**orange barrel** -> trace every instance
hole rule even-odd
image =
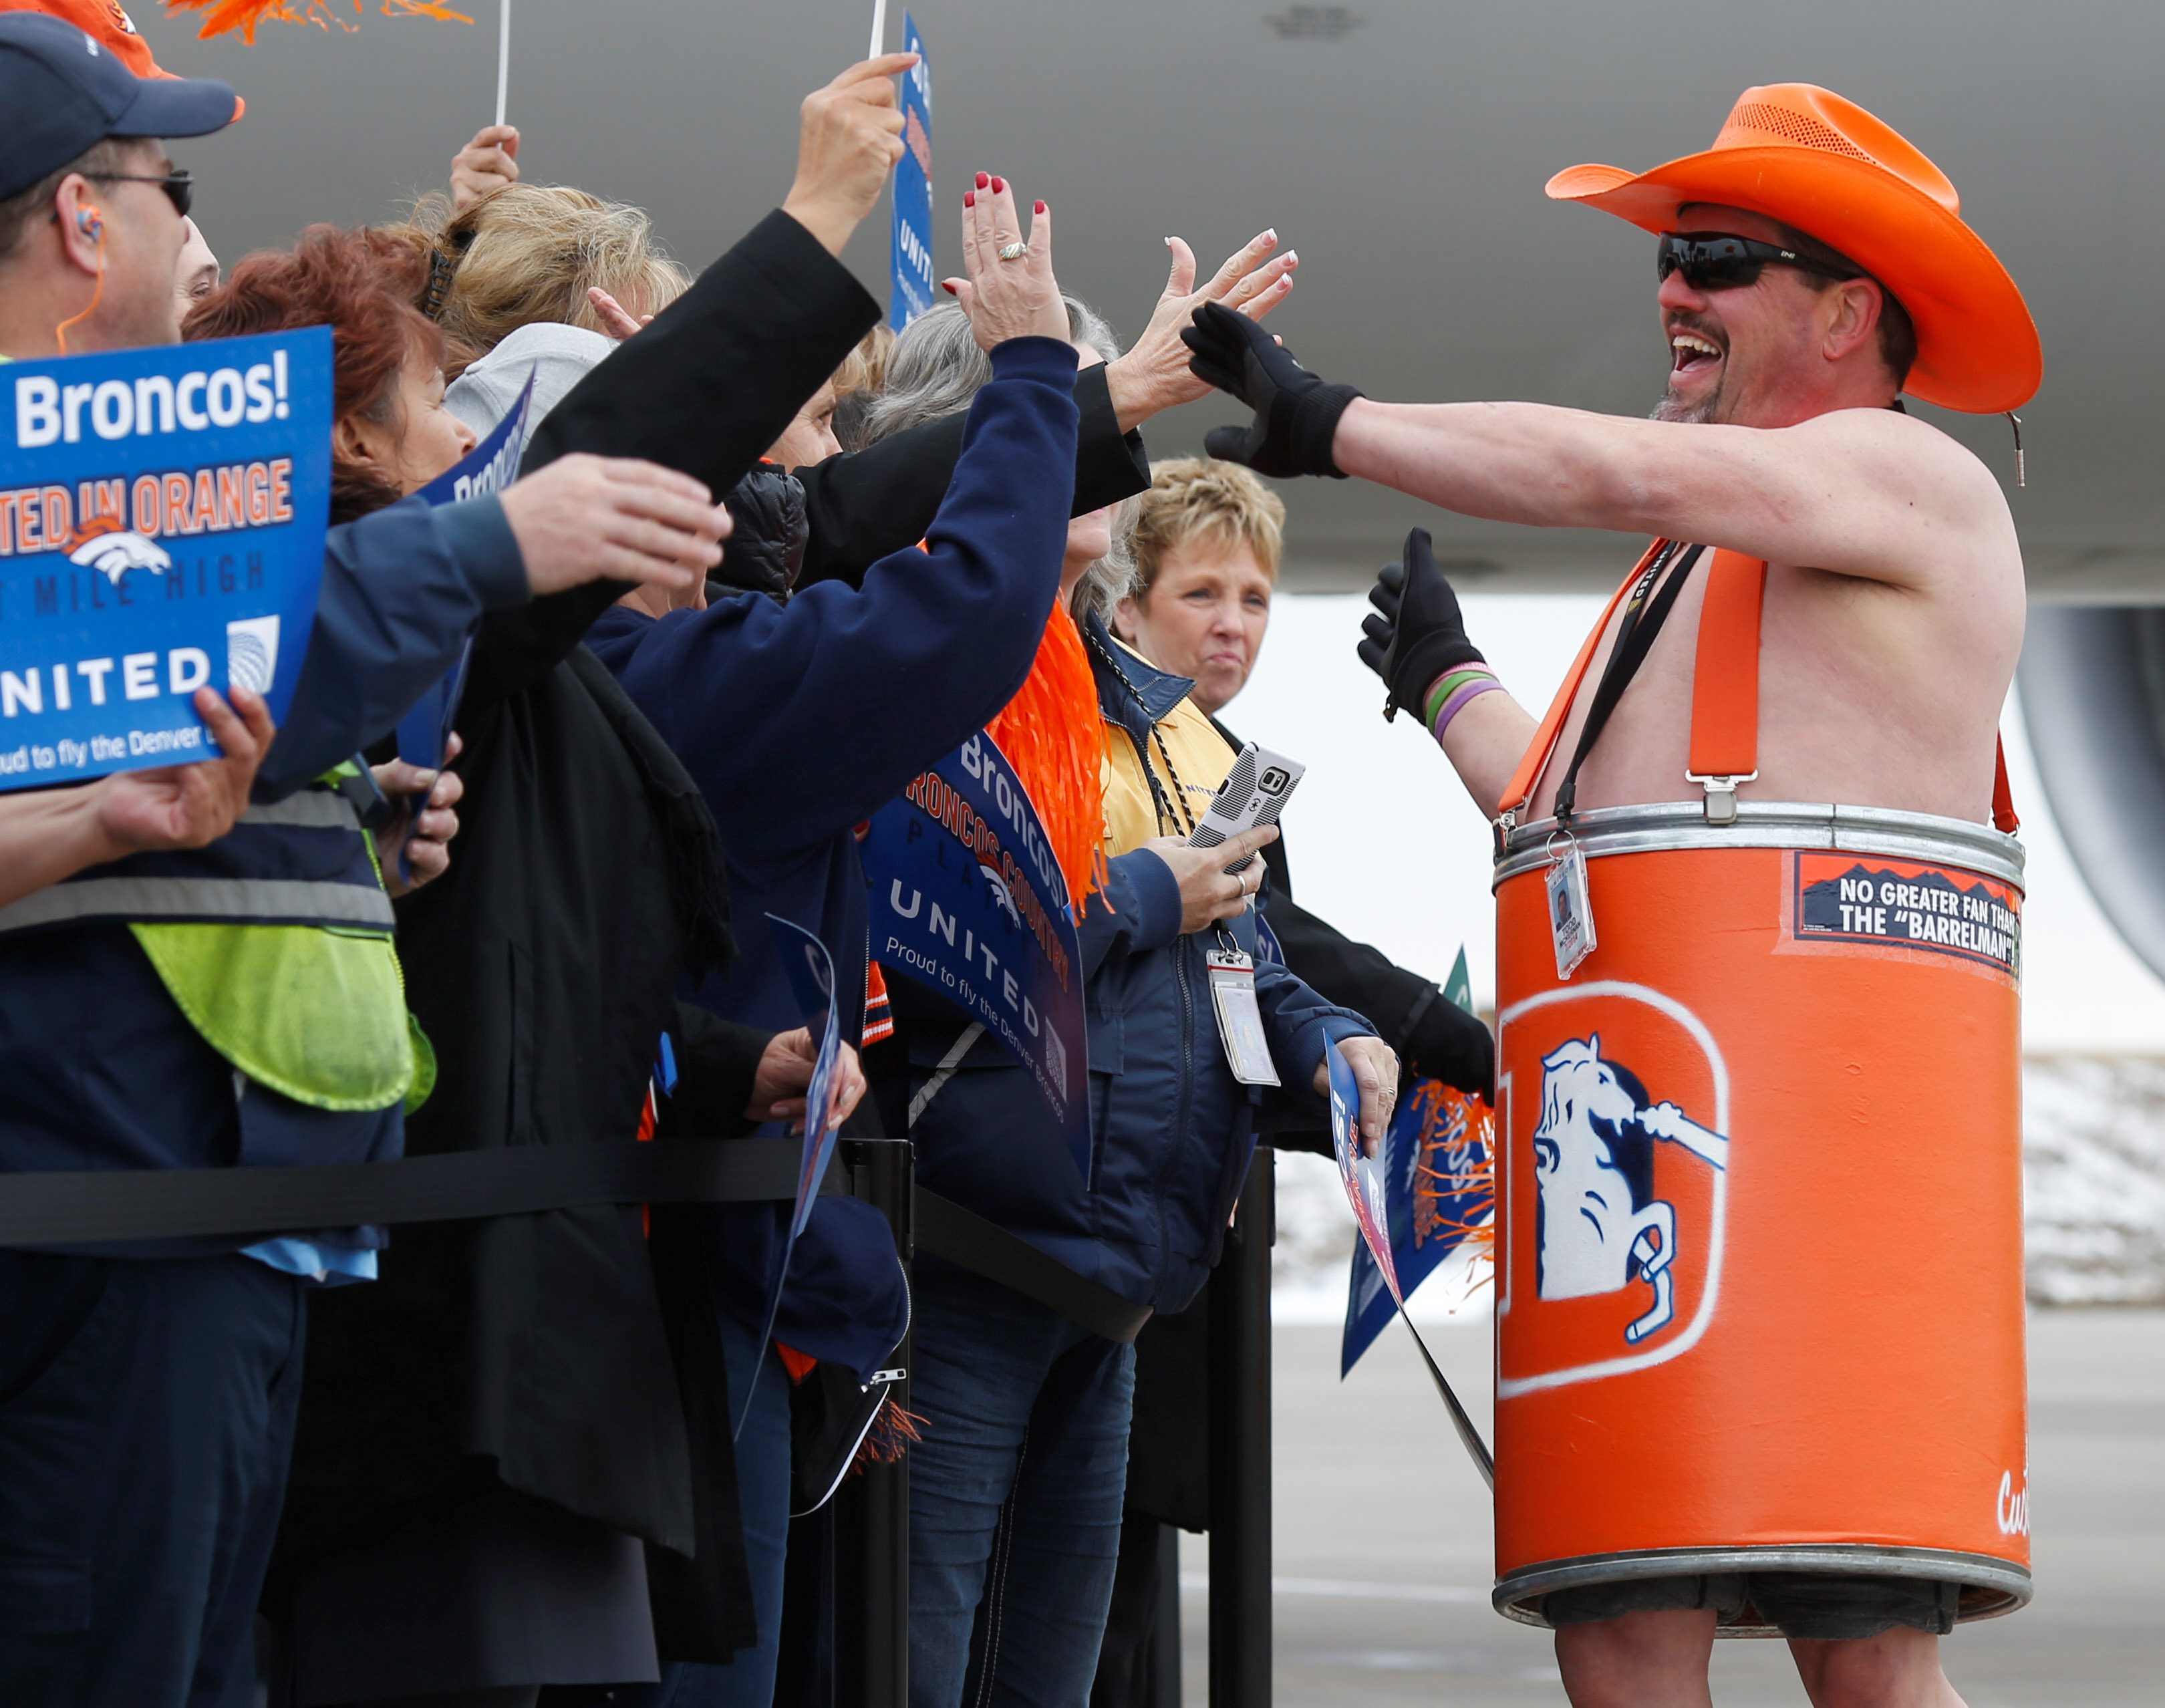
[[[2010,1612],[2030,1598],[2019,1069],[2020,844],[1992,827],[1900,811],[1708,799],[1579,813],[1568,833],[1583,855],[1597,946],[1567,978],[1558,975],[1546,874],[1568,845],[1553,820],[1503,827],[1496,874],[1499,988],[1495,1484],[1498,1610],[1536,1624],[1546,1591],[1626,1579],[1760,1569],[1915,1576],[1961,1584],[1960,1618]],[[1738,1631],[1764,1629],[1748,1607]]]
[[[1496,1605],[1533,1622],[1546,1590],[1623,1578],[1755,1569],[1867,1571],[1962,1583],[1962,1617],[2011,1610],[2029,1592],[2016,939],[2021,867],[2019,844],[1986,826],[1888,811],[1744,804],[1733,826],[1709,827],[1698,804],[1592,811],[1576,821],[1599,943],[1567,980],[1557,976],[1546,899],[1549,823],[1514,831],[1498,869],[1499,1189],[1496,1325]]]

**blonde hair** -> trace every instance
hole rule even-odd
[[[834,372],[832,382],[837,399],[859,393],[879,393],[884,390],[888,360],[897,339],[894,331],[883,323],[868,331]]]
[[[648,215],[639,208],[604,201],[571,187],[521,184],[501,187],[455,215],[445,197],[428,196],[416,204],[408,226],[414,240],[431,250],[439,277],[450,270],[435,317],[468,361],[485,355],[512,332],[526,324],[553,321],[607,333],[586,295],[590,286],[605,289],[633,314],[657,314],[689,287],[690,277],[654,240]]]
[[[1285,509],[1283,501],[1250,470],[1236,464],[1191,456],[1153,463],[1151,485],[1140,497],[1132,546],[1135,568],[1134,597],[1146,596],[1167,552],[1200,546],[1229,553],[1244,546],[1251,551],[1267,577],[1275,583],[1281,557]]]

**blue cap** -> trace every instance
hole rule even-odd
[[[195,137],[219,130],[238,117],[238,99],[229,84],[211,80],[139,79],[95,39],[71,24],[41,13],[0,12],[0,110],[8,115],[0,134],[0,200],[16,196],[108,139]]]

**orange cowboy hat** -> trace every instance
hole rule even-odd
[[[1675,229],[1682,205],[1704,203],[1746,208],[1781,221],[1829,245],[1881,282],[1908,312],[1917,334],[1917,356],[1904,389],[1923,401],[1983,414],[2014,410],[2034,395],[2042,376],[2038,332],[2019,289],[1999,259],[1961,218],[1959,197],[1948,178],[1919,149],[1863,108],[1824,88],[1794,82],[1749,88],[1740,97],[1711,148],[1636,175],[1611,166],[1584,164],[1558,172],[1546,186],[1549,197],[1599,207],[1656,234]]]

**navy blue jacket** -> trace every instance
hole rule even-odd
[[[124,924],[97,922],[0,936],[0,1171],[355,1162],[398,1157],[403,1140],[401,1110],[340,1114],[308,1108],[255,1085],[236,1100],[232,1070],[179,1011]],[[259,801],[283,798],[389,731],[406,709],[450,667],[482,613],[529,598],[522,556],[497,499],[433,509],[414,498],[330,531],[318,610],[293,700],[255,787]],[[123,1255],[171,1255],[172,1246],[117,1247]],[[190,1241],[188,1250],[229,1249],[254,1241]]]
[[[856,588],[830,580],[803,589],[785,606],[756,594],[657,619],[619,605],[596,619],[587,640],[685,764],[724,830],[738,960],[693,988],[693,999],[732,1020],[782,1031],[805,1021],[761,915],[771,911],[817,933],[835,960],[845,1041],[859,1038],[868,945],[866,888],[854,827],[998,713],[1026,679],[1057,592],[1074,481],[1077,418],[1073,348],[1057,340],[1024,337],[1001,345],[970,413],[964,449],[924,545],[882,558]],[[813,1355],[862,1363],[862,1340],[878,1337],[848,1276],[855,1205],[823,1199],[801,1240],[777,1335]],[[730,1210],[727,1256],[753,1298],[769,1268],[777,1217],[768,1210]]]
[[[1170,868],[1157,855],[1141,849],[1110,860],[1108,886],[1091,899],[1078,934],[1085,977],[1092,1141],[1089,1180],[1079,1179],[1031,1078],[988,1036],[980,1037],[914,1126],[919,1183],[995,1221],[1101,1285],[1160,1311],[1178,1311],[1192,1300],[1214,1264],[1253,1147],[1256,1111],[1267,1102],[1328,1118],[1311,1082],[1326,1042],[1374,1032],[1361,1015],[1328,1003],[1283,967],[1258,957],[1253,914],[1230,921],[1225,932],[1256,961],[1256,989],[1273,1060],[1284,1085],[1273,1092],[1241,1085],[1230,1075],[1204,967],[1218,931],[1183,936],[1180,893]],[[903,980],[895,980],[895,1007],[914,1098],[967,1023],[956,1010]],[[1124,656],[1123,667],[1143,698],[1138,707],[1092,648],[1102,714],[1143,740],[1193,684]]]

